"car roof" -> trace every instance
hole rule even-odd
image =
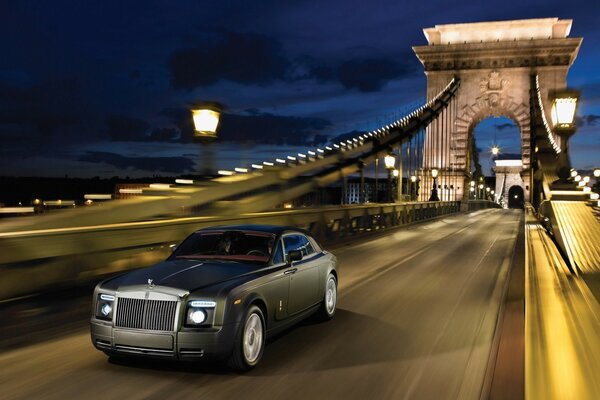
[[[306,231],[300,228],[295,227],[291,226],[267,225],[255,224],[250,224],[246,225],[227,225],[217,226],[199,229],[197,232],[217,230],[231,230],[252,231],[256,231],[270,233],[277,235],[281,234],[285,232],[292,231],[301,233],[309,235]]]

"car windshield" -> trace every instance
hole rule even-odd
[[[269,233],[253,231],[206,231],[202,232],[196,232],[189,237],[177,248],[173,254],[173,258],[210,259],[218,259],[264,263],[269,260],[275,241],[275,235]]]

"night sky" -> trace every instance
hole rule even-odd
[[[579,169],[600,165],[600,32],[598,21],[600,1],[539,1],[505,0],[500,2],[442,1],[230,1],[195,1],[37,1],[0,2],[0,176],[118,176],[177,175],[197,171],[199,145],[193,142],[189,104],[199,100],[216,100],[228,106],[222,118],[217,160],[219,168],[231,168],[255,161],[269,160],[324,143],[344,133],[375,128],[404,114],[425,98],[425,75],[410,46],[427,44],[421,29],[439,24],[550,17],[574,19],[570,37],[584,37],[582,48],[569,76],[569,85],[582,90],[578,132],[571,141],[572,163]],[[506,118],[488,118],[476,128],[477,141],[485,160],[495,135],[504,152],[519,152],[517,128]]]

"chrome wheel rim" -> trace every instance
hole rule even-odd
[[[326,295],[325,300],[327,313],[330,315],[334,313],[336,307],[337,295],[337,291],[335,279],[332,277],[330,277],[327,283],[326,290]]]
[[[263,329],[261,320],[259,315],[253,312],[248,318],[245,325],[243,348],[245,358],[248,363],[254,363],[258,359],[262,347]]]

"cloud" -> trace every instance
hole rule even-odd
[[[513,129],[517,129],[518,131],[518,127],[513,123],[501,123],[503,124],[496,125],[497,130],[500,131]]]
[[[211,40],[216,41],[208,44],[206,40],[199,40],[203,45],[197,48],[189,48],[173,52],[170,56],[168,62],[171,86],[177,89],[192,89],[213,84],[221,80],[227,80],[243,84],[258,84],[262,85],[285,79],[289,63],[278,41],[263,35],[250,33],[226,32]]]
[[[194,170],[194,162],[188,158],[184,157],[129,157],[114,153],[107,152],[87,151],[86,153],[78,157],[77,161],[92,163],[103,163],[108,164],[120,169],[134,168],[135,169],[156,172],[180,173]]]
[[[578,116],[576,122],[580,127],[587,126],[597,126],[597,125],[600,121],[600,115],[597,115],[592,114],[588,115],[584,115],[579,117]]]
[[[153,141],[166,142],[175,142],[179,141],[181,135],[179,130],[175,128],[157,128],[153,129],[149,136],[149,140]]]
[[[322,118],[302,117],[276,115],[269,113],[263,113],[257,110],[247,110],[245,114],[232,114],[226,113],[222,114],[219,124],[219,140],[226,142],[250,142],[256,144],[295,145],[302,146],[324,144],[327,140],[327,136],[319,132],[331,125],[330,121]],[[160,113],[167,117],[178,128],[181,135],[179,140],[185,143],[193,141],[193,127],[189,110],[178,108],[167,108]]]
[[[151,126],[146,122],[138,118],[121,115],[114,115],[107,118],[108,132],[112,141],[145,141],[149,139],[147,133]]]
[[[330,143],[337,143],[355,138],[356,138],[360,135],[361,135],[366,132],[354,130],[353,131],[341,134],[331,138]]]
[[[332,65],[321,64],[314,60],[308,57],[303,57],[297,61],[308,65],[303,68],[308,71],[304,77],[307,78],[313,78],[320,82],[339,82],[345,89],[353,89],[363,92],[376,92],[381,90],[389,81],[413,75],[417,70],[418,65],[410,59],[411,61],[401,63],[390,58],[376,57],[346,60],[342,62]]]

